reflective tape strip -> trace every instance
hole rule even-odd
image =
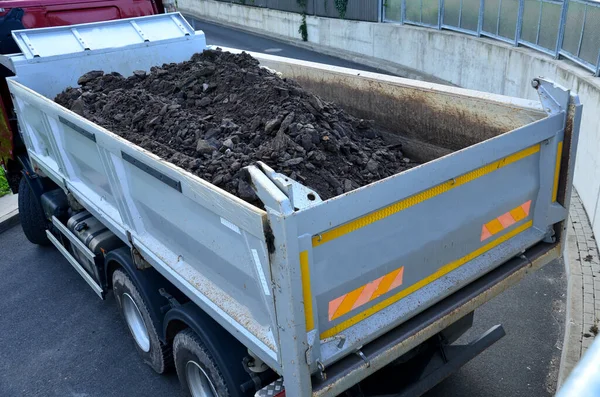
[[[553,186],[552,201],[555,202],[557,201],[558,186],[562,155],[563,143],[561,140],[558,144],[557,151],[556,161],[555,166],[554,184]]]
[[[325,339],[333,336],[395,303],[418,290],[435,281],[452,271],[492,249],[505,242],[511,238],[528,229],[532,226],[533,222],[531,220],[492,241],[465,256],[447,264],[431,275],[385,299],[329,329],[320,334],[320,340]]]
[[[494,235],[501,232],[522,220],[528,217],[530,212],[531,200],[529,200],[521,205],[503,214],[482,226],[481,239],[480,241],[484,241]]]
[[[313,311],[312,298],[310,278],[310,273],[308,255],[308,251],[301,251],[300,256],[301,278],[302,282],[303,296],[305,316],[306,328],[307,332],[314,329],[314,322]]]
[[[401,267],[373,281],[333,300],[329,302],[328,313],[328,319],[331,321],[350,312],[379,297],[389,292],[402,285],[404,267]]]
[[[264,292],[265,295],[270,296],[271,294],[269,285],[267,282],[259,256],[259,255],[256,249],[251,249],[252,256],[259,276],[259,279],[263,288]]]
[[[540,144],[537,144],[514,154],[462,175],[434,187],[366,215],[355,220],[339,226],[318,235],[313,236],[312,241],[313,248],[319,246],[333,240],[376,222],[422,202],[465,184],[499,169],[539,152],[540,148]]]

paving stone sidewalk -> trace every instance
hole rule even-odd
[[[0,233],[6,230],[19,223],[18,200],[18,195],[8,194],[0,197]]]
[[[559,385],[563,382],[580,359],[593,342],[598,332],[600,317],[600,255],[590,222],[578,194],[574,190],[571,202],[570,215],[565,253],[565,261],[568,278],[568,285],[567,316],[564,347],[559,378]]]

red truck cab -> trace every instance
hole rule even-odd
[[[168,11],[172,11],[172,0],[164,1],[165,7],[161,0],[9,0],[0,2],[0,55],[20,52],[13,40],[11,34],[13,30],[69,25],[151,15]],[[16,118],[12,109],[12,104],[5,79],[12,74],[9,70],[0,65],[0,164],[5,167],[11,189],[16,193],[21,167],[17,158],[25,149],[17,133]]]

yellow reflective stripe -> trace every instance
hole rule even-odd
[[[369,300],[373,300],[386,293],[389,291],[391,285],[396,277],[398,273],[402,268],[401,268],[389,273],[385,276],[383,278],[378,287]]]
[[[490,233],[493,234],[491,235],[496,234],[504,229],[504,228],[498,219],[493,219],[493,220],[489,222],[485,225]]]
[[[366,286],[362,286],[348,293],[332,317],[335,318],[339,317],[342,315],[349,312],[352,308],[360,296],[365,287]]]
[[[407,296],[438,279],[468,262],[501,244],[520,233],[528,229],[532,226],[533,221],[531,220],[483,246],[478,249],[459,259],[447,264],[434,273],[427,277],[386,299],[360,313],[321,333],[320,338],[323,339],[333,336],[365,319],[379,311],[384,309],[403,298]]]
[[[558,187],[560,170],[562,155],[563,142],[562,141],[558,143],[558,145],[556,158],[555,169],[554,182],[552,196],[552,200],[554,203],[557,199]]]
[[[376,222],[415,205],[472,181],[476,179],[536,153],[540,151],[540,145],[538,144],[521,151],[460,176],[395,203],[332,229],[312,238],[312,246],[316,247]]]
[[[519,222],[521,220],[522,220],[527,217],[527,214],[524,209],[520,206],[514,209],[510,211],[509,211],[512,216],[516,222]]]
[[[310,277],[310,273],[308,257],[308,252],[303,250],[300,254],[300,264],[302,285],[305,316],[306,328],[307,332],[314,329],[314,322],[313,309],[311,288]]]

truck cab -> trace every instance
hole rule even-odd
[[[13,39],[11,32],[15,30],[52,27],[113,20],[158,14],[167,11],[175,11],[171,1],[148,0],[11,0],[0,2],[0,55],[21,52]],[[5,78],[13,75],[8,68],[0,64],[0,163],[6,170],[7,178],[12,191],[17,192],[22,166],[17,158],[25,152],[25,148],[17,133],[17,126],[12,103]]]

